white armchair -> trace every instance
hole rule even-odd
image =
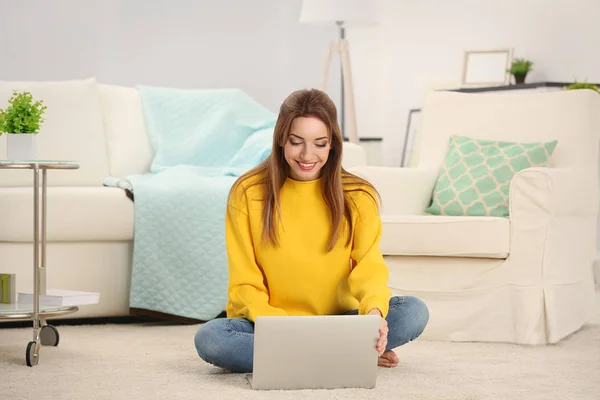
[[[422,337],[438,340],[502,342],[537,345],[557,342],[580,328],[590,318],[594,302],[594,283],[592,266],[596,251],[596,236],[598,209],[598,153],[600,130],[600,96],[592,91],[580,90],[542,93],[504,94],[469,94],[453,92],[433,92],[426,98],[416,168],[402,168],[359,166],[350,170],[371,181],[381,194],[383,230],[381,248],[390,270],[389,284],[395,295],[413,295],[422,299],[430,308],[430,321]],[[553,156],[554,168],[531,168],[518,172],[510,183],[509,218],[489,217],[433,216],[423,213],[431,200],[432,192],[447,149],[448,138],[452,135],[521,142],[559,140]]]

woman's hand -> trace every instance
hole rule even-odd
[[[387,341],[388,331],[389,331],[386,319],[382,317],[381,312],[377,309],[373,309],[368,312],[368,315],[377,315],[381,317],[381,323],[379,331],[380,335],[378,342],[377,341],[376,348],[380,357],[381,357],[385,351],[387,345]]]

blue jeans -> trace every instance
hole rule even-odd
[[[221,318],[212,320],[200,326],[195,336],[195,346],[199,355],[204,361],[232,372],[252,372],[253,362],[254,324],[243,318]],[[429,318],[429,313],[425,304],[420,300],[414,297],[403,297],[397,296],[390,299],[387,321],[389,330],[386,350],[390,350],[414,340],[424,331]],[[357,309],[344,313],[348,315],[358,315]]]

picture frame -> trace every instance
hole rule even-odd
[[[410,109],[408,113],[407,123],[405,133],[403,149],[400,166],[406,168],[410,167],[412,159],[413,153],[413,149],[415,144],[415,140],[418,132],[421,110],[419,107],[414,109]]]
[[[513,56],[513,51],[510,47],[503,49],[481,50],[469,50],[464,52],[464,58],[461,85],[465,87],[488,86],[501,86],[510,84],[510,74],[508,71],[511,65]]]

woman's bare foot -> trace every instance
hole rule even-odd
[[[386,351],[379,357],[378,362],[378,366],[390,368],[396,367],[398,365],[399,361],[399,360],[396,354],[391,350],[387,351]]]

